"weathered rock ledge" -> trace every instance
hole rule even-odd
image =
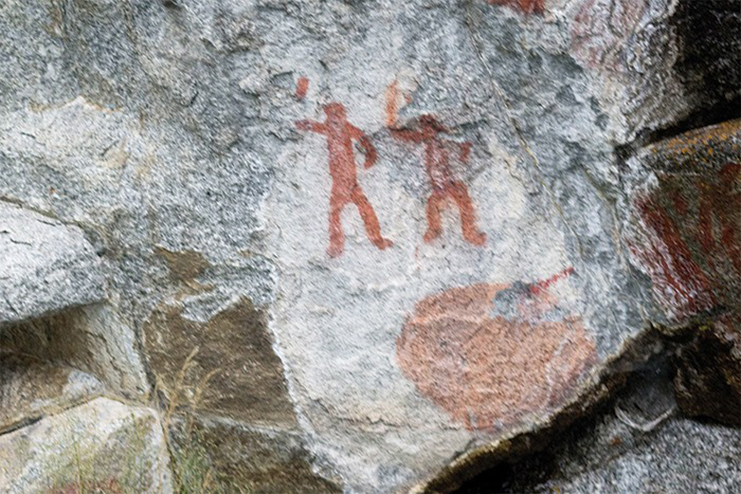
[[[100,259],[80,228],[66,225],[59,221],[32,211],[26,210],[16,204],[0,201],[0,325],[19,322],[31,318],[36,318],[72,307],[99,302],[105,298],[105,288]]]

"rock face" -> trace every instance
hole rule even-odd
[[[228,483],[247,484],[256,492],[394,492],[433,486],[440,472],[452,472],[449,487],[466,480],[454,467],[460,458],[480,458],[476,471],[486,468],[486,453],[565,425],[596,399],[613,392],[612,365],[650,330],[662,333],[662,348],[680,348],[669,358],[679,409],[730,424],[739,393],[738,352],[741,244],[739,218],[739,10],[736,0],[467,0],[463,2],[404,1],[214,0],[25,2],[10,0],[0,5],[0,199],[0,234],[0,321],[14,324],[0,335],[0,350],[41,360],[47,369],[72,368],[94,376],[109,392],[159,408],[136,409],[155,446],[157,419],[167,429],[174,460],[188,454],[189,432],[197,430],[203,457]],[[103,423],[92,435],[106,445],[112,431],[131,429],[124,404],[99,399],[63,413]],[[686,430],[736,446],[732,429],[705,430],[681,417],[667,431],[667,444]],[[36,456],[14,464],[19,489],[39,483]],[[20,435],[56,422],[60,414],[0,437],[21,450]],[[729,398],[715,406],[702,405],[719,392]],[[120,479],[112,476],[93,479],[99,486]],[[33,416],[38,408],[27,405],[19,416]],[[175,483],[184,479],[173,461]]]
[[[105,297],[104,284],[99,258],[79,228],[66,226],[56,220],[21,208],[17,205],[0,201],[0,325],[17,322],[67,308],[101,301]]]

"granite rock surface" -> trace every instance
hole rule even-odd
[[[689,414],[717,389],[739,389],[736,376],[712,372],[714,364],[737,365],[739,286],[739,95],[739,14],[736,0],[555,0],[367,1],[269,0],[89,0],[28,2],[8,0],[0,4],[0,198],[17,204],[2,207],[48,233],[36,237],[31,227],[0,228],[0,248],[13,249],[10,266],[28,258],[18,249],[33,249],[34,277],[19,280],[0,302],[0,314],[15,321],[66,307],[99,302],[74,313],[73,328],[82,325],[85,338],[61,359],[97,376],[113,391],[173,412],[170,434],[194,412],[215,465],[238,476],[285,479],[280,469],[299,469],[295,489],[395,492],[432,485],[444,471],[465,480],[451,465],[538,430],[565,427],[595,399],[611,394],[613,366],[631,344],[657,328],[684,347],[676,362],[678,406]],[[54,318],[36,334],[49,335],[44,355],[55,358],[53,341],[72,341]],[[680,420],[665,428],[670,439],[693,424]],[[711,326],[720,343],[696,332]],[[733,433],[719,432],[719,440],[733,445]],[[728,421],[726,406],[709,414]],[[106,298],[96,264],[104,265]]]

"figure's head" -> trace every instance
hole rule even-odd
[[[425,114],[420,116],[418,120],[420,127],[422,131],[428,131],[436,133],[447,132],[447,130],[433,115]]]
[[[346,119],[346,111],[344,107],[341,103],[337,103],[333,102],[325,105],[324,110],[327,117],[331,119],[344,120]]]

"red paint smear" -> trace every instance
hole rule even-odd
[[[697,185],[698,189],[699,203],[699,223],[696,238],[707,258],[708,263],[712,266],[712,257],[709,255],[715,250],[715,241],[713,233],[712,204],[712,200],[710,187],[705,183],[700,181]]]
[[[471,142],[460,143],[440,138],[440,134],[450,132],[431,115],[422,115],[419,119],[420,130],[410,130],[390,129],[391,134],[396,138],[408,142],[423,144],[425,148],[424,164],[433,191],[428,200],[426,214],[429,227],[424,235],[424,241],[429,243],[440,236],[442,232],[441,223],[441,211],[443,203],[450,199],[459,208],[462,231],[464,239],[473,245],[482,246],[486,243],[486,235],[478,230],[475,224],[475,211],[466,185],[454,177],[450,164],[450,157],[445,145],[459,147],[461,161],[466,162],[470,156]]]
[[[629,243],[629,247],[633,253],[651,268],[650,272],[658,297],[668,304],[681,315],[691,315],[711,308],[716,302],[712,294],[708,280],[702,270],[692,259],[690,251],[680,236],[679,230],[666,213],[656,201],[648,198],[640,198],[636,202],[639,212],[647,225],[660,240],[660,244],[652,241],[650,246],[639,251],[635,246]]]
[[[488,0],[488,3],[494,5],[506,6],[522,12],[526,14],[542,14],[544,10],[544,0]]]
[[[552,285],[559,280],[568,276],[574,273],[574,267],[569,267],[561,272],[547,279],[537,283],[530,285],[530,291],[533,296],[537,296],[547,291],[550,287]]]
[[[306,96],[309,86],[309,79],[303,76],[298,79],[296,91],[295,95],[298,100],[302,100]]]
[[[688,206],[687,202],[682,195],[680,191],[676,190],[671,190],[671,198],[675,208],[681,216],[687,214],[688,210]]]
[[[716,209],[722,228],[721,241],[737,273],[741,275],[741,247],[737,234],[737,228],[739,224],[738,218],[741,213],[741,194],[736,191],[736,182],[741,172],[741,164],[731,162],[724,166],[720,173],[720,178],[721,182],[717,199],[718,203]]]
[[[332,183],[330,200],[329,227],[330,245],[327,252],[332,257],[340,256],[344,249],[345,236],[341,224],[341,213],[345,206],[351,203],[355,204],[364,223],[367,236],[377,248],[384,249],[393,245],[391,241],[382,237],[378,218],[358,182],[354,152],[352,142],[357,139],[366,154],[365,169],[369,168],[375,163],[377,156],[375,149],[365,134],[359,129],[348,122],[345,107],[339,103],[331,103],[324,106],[326,119],[323,123],[305,120],[295,122],[298,129],[322,134],[326,136],[329,155],[329,166]]]
[[[394,82],[388,86],[386,93],[386,105],[385,109],[386,117],[386,125],[390,126],[394,125],[398,118],[398,97],[402,94],[398,86],[398,81],[394,79]]]

